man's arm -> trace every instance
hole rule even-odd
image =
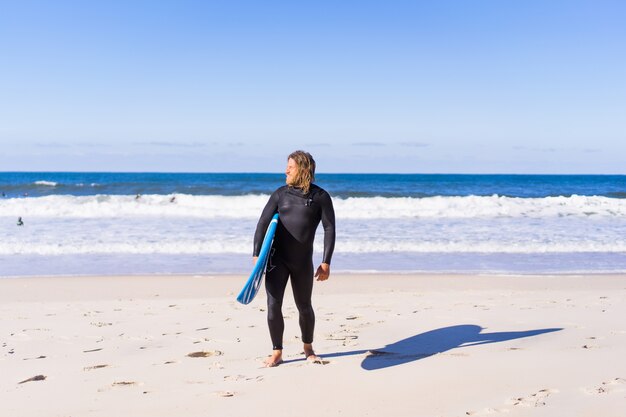
[[[321,200],[321,207],[322,211],[321,216],[322,224],[324,231],[324,250],[322,263],[318,268],[315,275],[319,281],[323,281],[329,278],[330,272],[330,265],[335,245],[335,238],[336,234],[335,229],[335,216],[334,209],[330,195],[325,191]]]

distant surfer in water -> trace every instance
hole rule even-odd
[[[286,172],[286,185],[279,188],[271,195],[259,219],[254,238],[254,261],[258,257],[266,230],[274,214],[279,212],[279,220],[267,269],[265,282],[268,304],[268,324],[273,347],[272,355],[266,359],[265,364],[269,367],[278,366],[282,361],[284,322],[282,311],[282,305],[287,283],[290,277],[295,302],[299,312],[299,319],[305,358],[313,363],[323,363],[321,358],[315,354],[312,346],[315,321],[315,317],[311,301],[314,277],[319,281],[328,280],[330,273],[330,265],[335,243],[335,218],[331,197],[326,191],[314,184],[315,161],[309,153],[302,151],[296,151],[288,156]],[[321,221],[324,231],[324,249],[322,262],[314,274],[314,269],[312,257],[315,232]]]

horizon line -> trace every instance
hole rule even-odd
[[[354,172],[350,172],[328,171],[329,172],[316,172],[316,175],[450,175],[499,176],[626,176],[626,173],[526,173],[502,172],[480,173],[458,172]],[[128,171],[124,170],[116,171],[74,171],[70,170],[66,171],[62,170],[23,170],[18,171],[13,170],[9,171],[0,171],[0,174],[34,173],[51,174],[179,174],[183,175],[192,174],[252,174],[275,175],[284,175],[284,172],[268,171]]]

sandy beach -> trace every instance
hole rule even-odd
[[[290,292],[286,297],[285,363],[271,370],[261,366],[271,347],[265,321],[265,291],[246,307],[234,301],[244,279],[239,276],[155,276],[0,278],[0,407],[2,416],[226,416],[473,416],[496,415],[519,416],[624,416],[626,399],[626,275],[555,276],[381,275],[333,275],[327,283],[316,283],[313,299],[317,317],[315,348],[327,363],[313,365],[303,360],[296,312]]]

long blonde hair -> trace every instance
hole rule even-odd
[[[295,162],[298,168],[298,172],[292,185],[301,189],[305,194],[309,192],[311,183],[315,180],[315,168],[316,166],[315,161],[310,153],[300,150],[292,152],[288,157],[288,160],[291,159]]]

